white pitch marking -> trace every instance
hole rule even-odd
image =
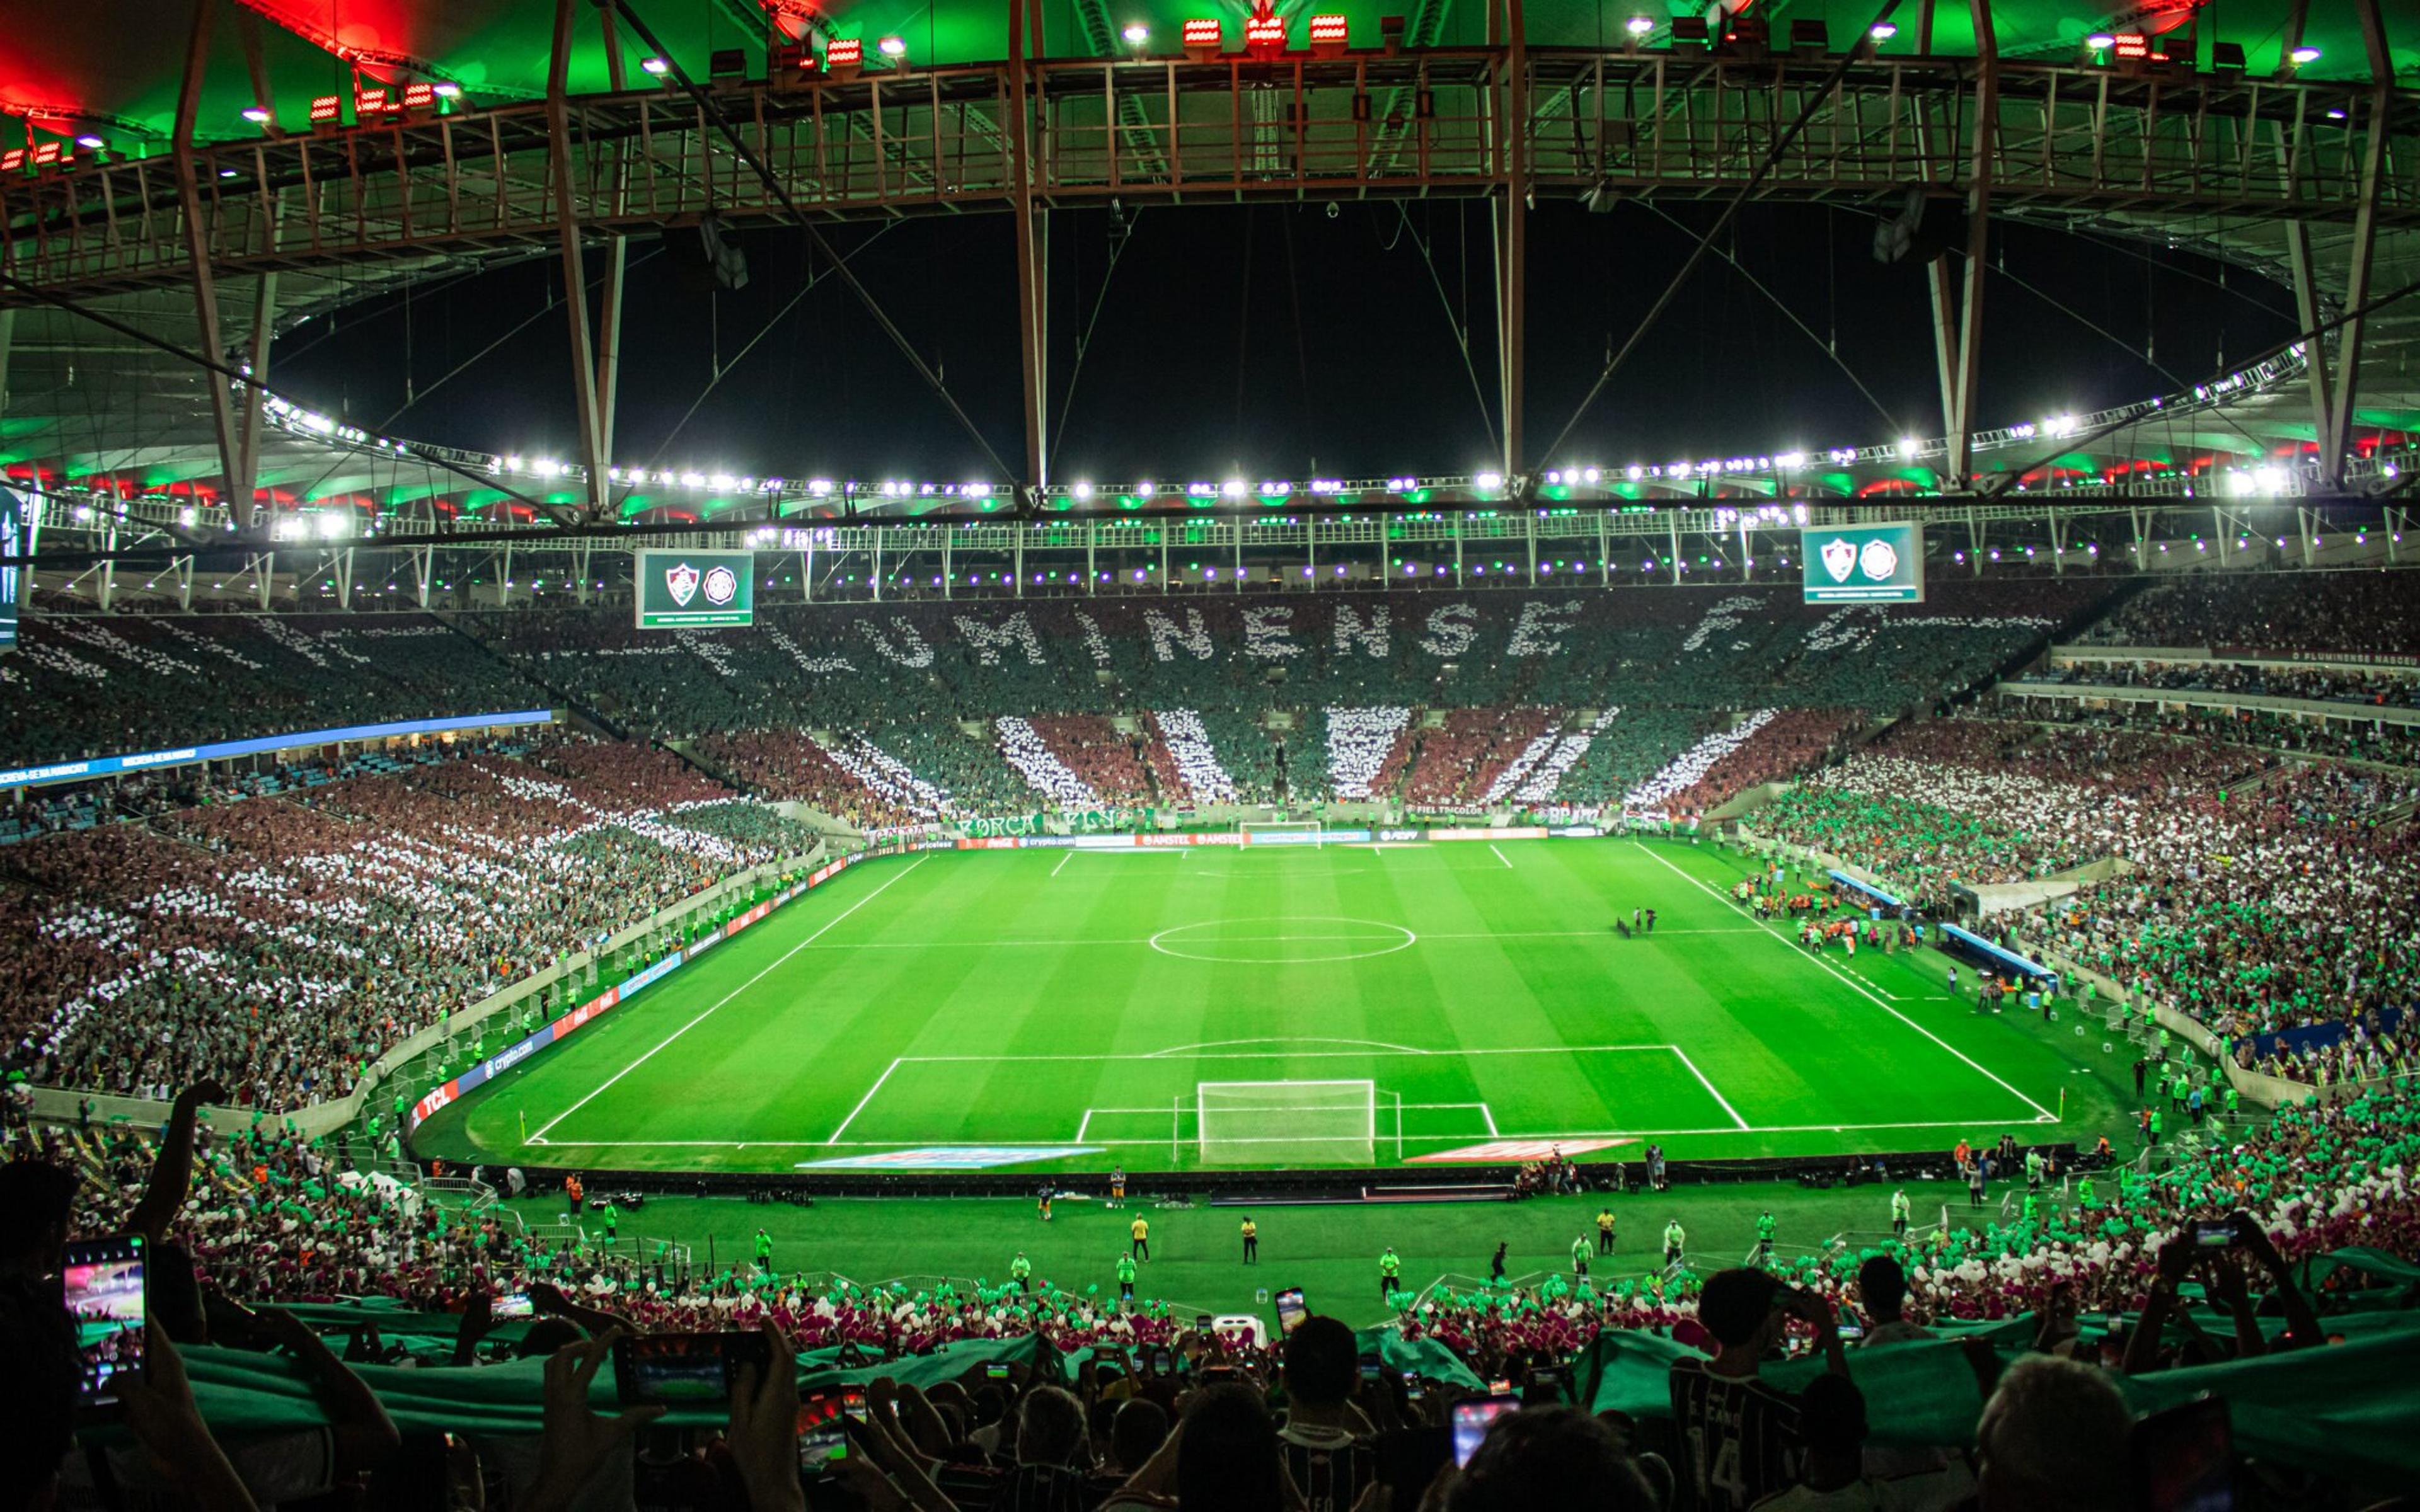
[[[742,983],[545,1124],[535,1133],[540,1137],[699,1023],[733,1000],[822,935],[924,863],[930,857],[922,856],[849,906]]]
[[[887,1068],[836,1129],[834,1134],[825,1141],[827,1145],[837,1143],[840,1136],[854,1119],[872,1100],[900,1063],[900,1057],[894,1057]]]
[[[1048,875],[1055,878],[1063,868],[1068,858],[1075,854],[1074,848],[1063,849],[1059,860]]]
[[[1493,1116],[1492,1109],[1487,1103],[1482,1102],[1479,1105],[1485,1122],[1490,1138],[1497,1138],[1500,1137],[1497,1123]]]
[[[1490,851],[1506,869],[1512,869],[1512,865],[1500,850],[1491,842],[1488,847]]]
[[[1668,1046],[1739,1128],[1744,1130],[1749,1127],[1747,1122],[1717,1089],[1710,1080],[1679,1045]]]
[[[1885,1011],[2018,1098],[2038,1115],[2037,1122],[2056,1122],[2057,1116],[2004,1079],[1895,1008],[1854,977],[1843,973],[1817,955],[1807,955],[1780,933],[1765,929],[1765,933],[1795,955],[1801,956],[1863,994]],[[1642,843],[1634,841],[1636,848],[1720,902],[1729,901],[1712,886],[1682,870]]]
[[[1504,1138],[1548,1141],[1598,1137],[1658,1137],[1881,1131],[1912,1129],[1975,1128],[1976,1119],[1888,1122],[1752,1125],[1745,1129],[1727,1126],[1547,1131],[1499,1134]],[[570,1141],[560,1147],[567,1149],[626,1148],[731,1148],[729,1140],[660,1140]],[[931,1144],[930,1140],[842,1141],[835,1147],[826,1140],[761,1140],[752,1142],[759,1148],[901,1149]],[[1014,1149],[1061,1149],[1066,1140],[985,1140],[984,1145]],[[1164,1133],[1138,1139],[1100,1138],[1093,1142],[1107,1145],[1167,1148],[1168,1138]],[[1466,1141],[1468,1135],[1405,1135],[1405,1143],[1451,1144]],[[1293,1142],[1300,1136],[1280,1136],[1272,1142]],[[2054,1116],[2031,1120],[2036,1123],[2056,1122]],[[1163,1117],[1168,1110],[1156,1108],[1147,1111]]]

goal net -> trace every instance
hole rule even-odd
[[[1342,1081],[1210,1082],[1197,1084],[1197,1128],[1201,1160],[1204,1165],[1373,1164],[1377,1138],[1376,1094],[1372,1080]]]
[[[1287,822],[1260,822],[1245,821],[1238,824],[1238,829],[1247,845],[1261,843],[1317,844],[1323,832],[1322,823],[1315,821]]]

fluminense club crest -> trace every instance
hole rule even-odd
[[[1855,546],[1846,538],[1835,537],[1821,547],[1821,559],[1825,569],[1836,582],[1846,582],[1856,562],[1857,552]]]
[[[719,607],[729,605],[736,597],[737,585],[735,573],[727,566],[718,565],[708,570],[704,579],[704,591],[708,603]]]
[[[685,608],[695,594],[700,582],[700,574],[692,564],[683,562],[668,569],[665,576],[666,585],[676,606]]]
[[[1878,537],[1867,542],[1860,554],[1860,568],[1868,578],[1876,581],[1885,581],[1893,576],[1898,565],[1897,550],[1885,539]]]

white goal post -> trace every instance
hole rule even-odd
[[[1199,1154],[1203,1165],[1271,1165],[1294,1163],[1373,1165],[1378,1137],[1376,1088],[1371,1080],[1325,1080],[1319,1081],[1202,1082],[1196,1088],[1196,1126]]]
[[[1315,821],[1278,822],[1274,821],[1240,821],[1236,828],[1248,846],[1258,837],[1295,836],[1311,837],[1311,843],[1317,843],[1317,838],[1324,833],[1323,823]]]

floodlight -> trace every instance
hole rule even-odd
[[[671,66],[669,60],[660,56],[650,56],[642,61],[641,68],[644,72],[657,76],[663,76],[669,72]]]

